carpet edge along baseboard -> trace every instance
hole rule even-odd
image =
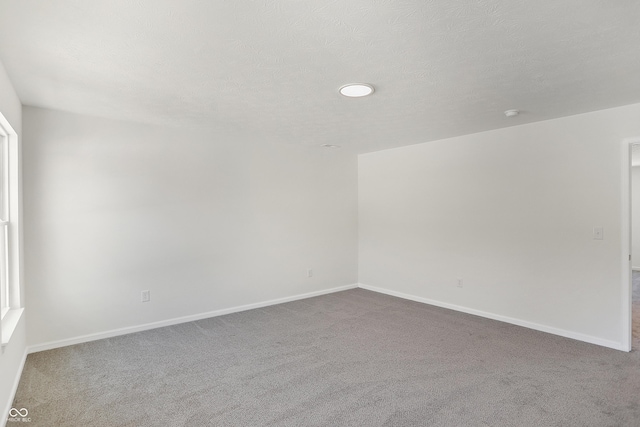
[[[554,327],[511,317],[474,309],[458,305],[421,297],[391,290],[384,288],[359,283],[358,287],[364,289],[396,297],[465,313],[499,321],[547,333],[589,343],[622,351],[628,351],[622,342],[608,340],[606,339],[577,332]]]
[[[359,284],[355,283],[322,290],[259,302],[201,313],[163,320],[137,325],[110,330],[42,343],[28,346],[28,352],[29,354],[82,343],[124,335],[169,326],[240,312],[314,297],[357,288]]]

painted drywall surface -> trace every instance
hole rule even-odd
[[[621,254],[621,192],[623,139],[640,135],[640,104],[373,153],[359,156],[359,281],[364,284],[600,339],[618,343],[622,341],[622,292],[621,261],[627,254]],[[604,240],[593,240],[593,229],[596,225],[604,227]],[[457,278],[463,279],[463,288],[457,287]]]
[[[225,139],[204,130],[190,131],[107,120],[37,108],[24,107],[25,136],[24,159],[25,188],[25,256],[31,313],[28,325],[29,345],[35,345],[321,290],[357,283],[357,158],[352,154],[319,148],[269,144],[229,137]],[[151,291],[151,303],[141,303],[141,290]],[[307,278],[308,268],[313,269],[313,277]]]
[[[5,411],[10,407],[13,395],[16,378],[19,376],[22,362],[26,351],[26,314],[23,314],[12,336],[10,341],[0,355],[0,416],[5,415]],[[0,62],[0,111],[10,123],[14,130],[18,133],[19,141],[21,140],[22,130],[22,106],[2,65]],[[6,418],[0,421],[0,426],[5,422]]]
[[[631,187],[632,195],[631,199],[632,213],[632,266],[635,269],[640,270],[640,165],[631,168]]]

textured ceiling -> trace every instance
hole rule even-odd
[[[350,151],[365,152],[640,102],[640,0],[349,0],[258,0],[213,1],[189,0],[0,0],[0,57],[24,104],[134,121],[212,127],[227,135],[240,131],[265,140],[307,145],[338,144]],[[377,88],[373,97],[350,99],[339,96],[338,88],[348,82],[369,82]],[[501,112],[514,107],[524,112],[509,120]]]

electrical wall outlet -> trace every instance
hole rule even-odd
[[[593,239],[596,240],[603,240],[604,238],[604,234],[603,227],[594,227],[593,232]]]
[[[141,293],[141,302],[149,302],[150,300],[150,291],[148,290],[143,290]]]
[[[462,278],[458,278],[457,281],[457,287],[459,288],[463,288],[463,280]]]
[[[313,277],[313,271],[312,269],[308,269],[307,272],[307,277],[309,278]]]

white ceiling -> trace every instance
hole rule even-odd
[[[211,127],[227,132],[243,131],[265,140],[307,145],[338,144],[351,151],[366,152],[640,102],[640,0],[563,0],[233,0],[0,0],[0,57],[24,104],[142,122]],[[352,100],[338,95],[338,88],[348,82],[369,82],[377,88],[373,96]],[[517,108],[524,112],[514,119],[504,118],[503,110]]]

